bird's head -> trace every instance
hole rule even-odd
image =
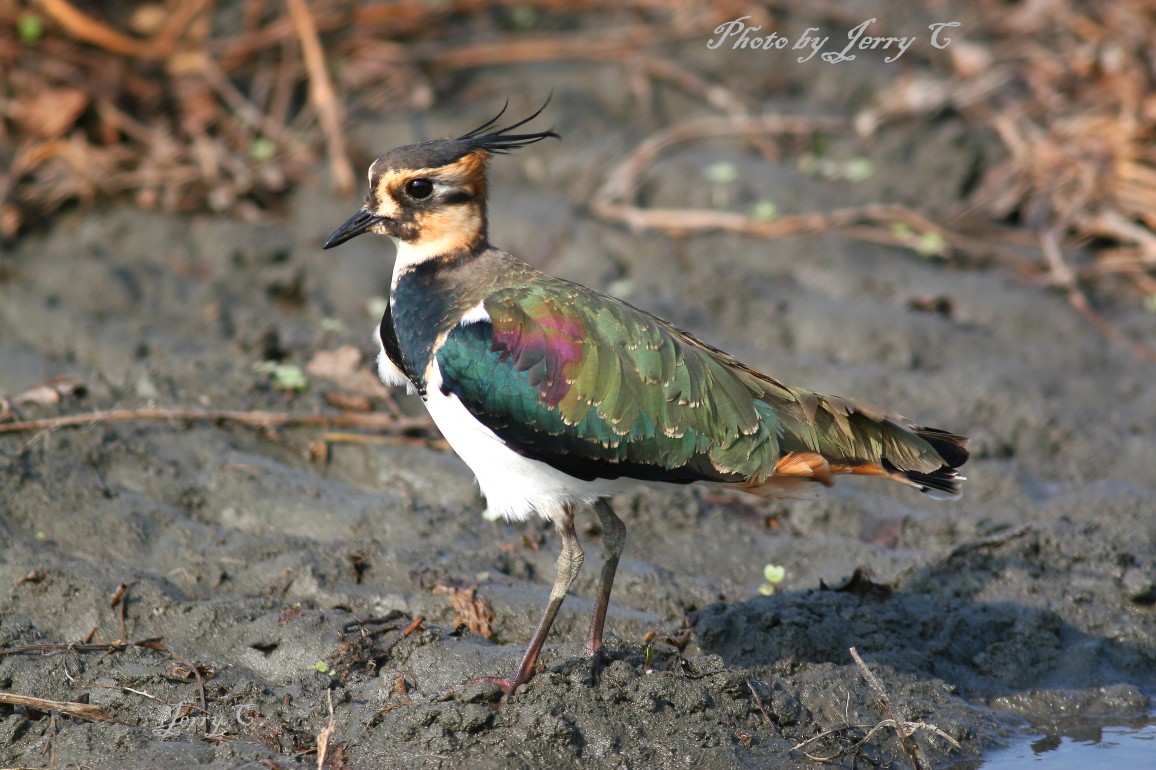
[[[538,111],[521,121],[500,129],[493,128],[505,111],[473,130],[455,139],[427,141],[398,148],[378,158],[369,167],[369,189],[361,209],[329,236],[323,246],[326,250],[367,232],[389,236],[430,257],[473,249],[486,240],[486,172],[489,155],[502,153],[558,135],[552,130],[534,133],[516,134],[511,132],[537,117],[545,107],[545,103]]]

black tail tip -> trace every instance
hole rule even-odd
[[[905,471],[899,472],[908,483],[935,499],[959,499],[962,495],[962,482],[966,481],[966,477],[960,474],[951,468],[945,467],[930,473],[923,473],[912,471]]]
[[[969,460],[970,453],[966,448],[969,438],[938,429],[920,427],[915,430],[917,435],[927,441],[943,460],[944,464],[948,468],[958,468]]]
[[[936,499],[958,499],[962,494],[962,484],[967,478],[955,470],[969,460],[969,453],[966,447],[969,438],[938,429],[918,427],[914,430],[918,436],[926,441],[941,459],[944,465],[931,472],[893,469],[905,482]]]

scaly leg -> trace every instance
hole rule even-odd
[[[613,511],[606,499],[599,499],[593,506],[602,526],[602,536],[605,552],[605,558],[601,573],[595,609],[592,618],[587,643],[587,654],[594,661],[595,675],[608,658],[603,647],[603,634],[607,610],[617,567],[624,547],[626,535],[625,525]]]
[[[562,546],[557,562],[557,573],[546,610],[517,669],[508,677],[485,677],[469,681],[473,682],[488,682],[498,685],[507,695],[511,695],[534,676],[540,652],[564,598],[580,571],[584,556],[575,532],[573,507],[566,505],[564,518],[557,528],[562,539]]]

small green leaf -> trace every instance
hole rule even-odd
[[[751,207],[750,214],[752,218],[762,221],[770,222],[776,220],[779,216],[779,207],[772,201],[763,199],[758,201]]]
[[[308,385],[307,379],[303,370],[299,366],[293,365],[279,365],[273,372],[275,387],[280,390],[285,391],[304,391]]]
[[[312,668],[319,673],[325,674],[329,672],[329,666],[323,661],[317,661]]]
[[[888,228],[891,234],[902,241],[910,248],[923,257],[938,257],[945,258],[948,253],[948,244],[939,231],[932,230],[921,232],[917,232],[904,223],[894,223]]]
[[[862,157],[857,157],[847,162],[844,167],[843,172],[844,176],[848,181],[855,182],[861,182],[870,178],[874,175],[875,171],[873,163],[870,159]]]
[[[539,18],[538,14],[535,8],[529,5],[520,5],[514,7],[511,12],[510,17],[511,26],[516,30],[521,31],[531,30],[537,26]]]
[[[276,389],[287,392],[298,392],[306,390],[308,386],[308,381],[302,368],[294,364],[284,364],[273,361],[266,361],[254,365],[254,371],[270,375]]]
[[[23,44],[28,45],[35,45],[43,37],[44,31],[44,26],[43,21],[40,16],[32,13],[26,13],[21,15],[17,22],[17,34]]]
[[[367,314],[371,317],[377,319],[383,317],[389,305],[389,298],[378,296],[368,300],[365,305]]]
[[[936,231],[929,231],[920,234],[915,246],[915,251],[922,256],[929,257],[933,256],[946,257],[947,243],[940,233]]]
[[[874,164],[870,159],[863,157],[857,157],[847,161],[839,161],[811,153],[804,153],[797,159],[797,167],[800,172],[811,176],[831,180],[843,180],[851,182],[861,182],[873,176],[875,172]]]
[[[768,596],[772,595],[776,592],[776,588],[785,578],[786,574],[786,570],[784,566],[771,564],[767,564],[764,568],[763,576],[766,582],[760,585],[759,592],[761,595]]]
[[[723,185],[734,183],[738,178],[738,170],[736,164],[729,162],[724,161],[708,164],[703,170],[703,178],[710,183]]]
[[[250,144],[248,152],[251,158],[258,162],[265,162],[273,159],[276,152],[276,145],[272,140],[262,137],[256,137]]]

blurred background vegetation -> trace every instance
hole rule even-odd
[[[218,212],[246,219],[276,218],[285,193],[323,162],[336,192],[353,194],[362,156],[345,138],[348,122],[384,110],[423,111],[453,99],[463,77],[480,69],[512,65],[614,63],[628,87],[640,94],[657,84],[681,90],[715,109],[717,122],[658,127],[613,176],[591,208],[596,215],[644,229],[733,229],[765,237],[859,225],[858,235],[896,242],[927,252],[981,254],[1061,292],[1108,336],[1151,358],[1148,347],[1122,339],[1093,307],[1088,288],[1134,298],[1156,313],[1156,18],[1151,0],[988,0],[965,4],[915,0],[912,9],[965,20],[953,44],[909,68],[855,112],[813,128],[870,137],[901,121],[930,120],[949,112],[992,136],[1002,151],[985,161],[966,200],[948,214],[883,205],[792,219],[767,210],[749,217],[678,211],[673,218],[637,205],[632,177],[667,144],[728,132],[756,141],[759,131],[788,131],[779,116],[767,114],[775,94],[752,94],[713,74],[697,71],[679,52],[681,44],[701,47],[716,25],[745,15],[765,33],[799,26],[798,15],[844,29],[862,22],[870,8],[862,3],[606,0],[409,0],[359,3],[346,0],[178,0],[114,3],[91,0],[0,0],[0,239],[46,227],[60,206],[124,200],[167,211]],[[1065,256],[1074,248],[1092,255],[1077,261]]]

